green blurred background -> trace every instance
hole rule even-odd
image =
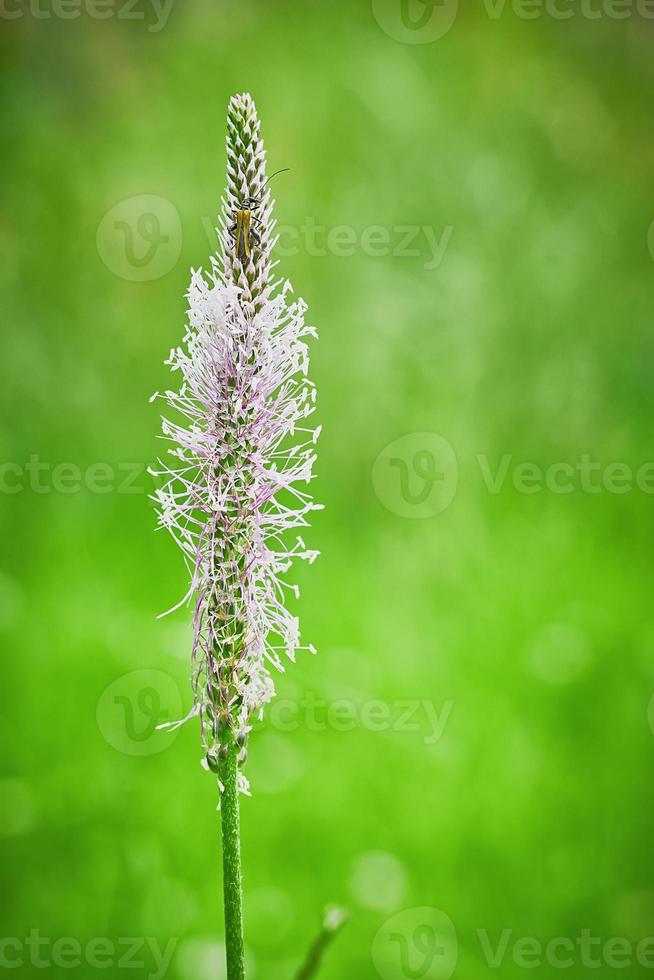
[[[321,337],[311,348],[322,432],[315,494],[326,505],[306,539],[323,553],[314,567],[297,569],[303,637],[318,647],[278,680],[279,711],[252,736],[248,772],[254,793],[242,810],[247,944],[251,978],[291,980],[330,900],[349,906],[352,920],[329,952],[322,978],[522,978],[515,940],[622,936],[634,944],[654,934],[652,825],[654,639],[651,604],[652,469],[636,470],[653,459],[652,298],[654,22],[634,13],[537,17],[468,4],[434,40],[402,20],[400,0],[348,3],[177,1],[164,21],[149,4],[72,18],[15,0],[2,12],[2,276],[3,292],[2,476],[0,881],[1,937],[141,937],[176,943],[167,976],[181,980],[221,979],[223,938],[215,783],[202,769],[195,724],[174,735],[152,734],[153,723],[189,708],[190,613],[154,618],[184,595],[187,574],[172,540],[156,532],[146,467],[158,453],[158,411],[148,395],[170,384],[163,360],[182,336],[190,267],[206,266],[224,177],[225,112],[229,95],[248,89],[257,101],[271,166],[293,170],[276,182],[277,219],[285,227],[280,270],[306,300]],[[515,466],[581,465],[584,453],[594,462],[593,493],[577,473],[567,494],[533,481],[527,493]],[[597,968],[584,965],[577,945],[571,975],[613,976],[612,958],[594,945]],[[23,955],[14,976],[44,975],[14,943],[2,964]],[[68,969],[49,960],[49,976],[96,976],[89,962]],[[489,963],[482,936],[495,946],[511,930],[500,968]],[[440,917],[445,954],[429,956],[429,928]],[[532,975],[558,977],[562,970],[544,957]],[[423,226],[447,247],[435,264]],[[403,226],[415,229],[414,255],[402,254]],[[611,463],[632,468],[617,491]],[[325,235],[346,224],[350,248]],[[628,976],[650,976],[652,968],[633,960]],[[506,477],[492,493],[487,482],[503,464]],[[155,974],[151,955],[130,976]],[[326,229],[315,246],[306,223]],[[388,246],[369,245],[379,225]],[[102,471],[104,493],[87,489]]]

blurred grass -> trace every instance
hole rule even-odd
[[[508,12],[493,22],[479,9],[463,9],[449,34],[432,45],[403,45],[383,34],[367,5],[176,4],[164,29],[152,34],[141,21],[2,21],[4,135],[1,275],[5,302],[1,443],[8,461],[149,463],[157,451],[157,415],[147,396],[168,383],[162,360],[182,333],[189,268],[205,264],[211,246],[202,219],[214,215],[224,181],[224,117],[228,95],[247,88],[258,102],[271,165],[293,169],[275,188],[281,225],[417,225],[454,229],[441,267],[425,271],[425,256],[309,255],[304,248],[281,262],[320,331],[312,366],[323,424],[316,494],[327,505],[308,538],[323,554],[311,570],[299,570],[303,635],[320,649],[279,679],[281,698],[424,699],[454,705],[442,739],[430,747],[416,732],[314,731],[304,718],[296,732],[264,730],[251,740],[249,768],[255,795],[242,806],[248,944],[256,977],[289,978],[314,934],[327,899],[350,905],[353,919],[329,954],[322,977],[375,977],[370,945],[383,920],[399,909],[435,905],[457,925],[460,977],[487,977],[476,930],[574,939],[584,927],[637,940],[652,932],[653,863],[649,841],[654,743],[646,712],[654,687],[654,631],[651,615],[652,497],[641,492],[560,495],[486,491],[476,459],[574,463],[586,452],[602,464],[654,460],[651,314],[654,270],[646,242],[651,219],[653,30],[640,20],[521,21]],[[96,707],[106,687],[126,672],[143,668],[167,672],[188,704],[188,615],[155,621],[185,590],[184,569],[171,542],[158,534],[144,493],[64,494],[25,492],[3,498],[0,625],[5,653],[0,694],[3,936],[152,936],[181,939],[169,975],[206,980],[222,932],[214,784],[200,769],[197,733],[191,725],[162,753],[135,758],[113,749],[96,723]],[[383,509],[371,486],[371,465],[383,447],[405,433],[436,431],[451,441],[459,461],[459,490],[447,511],[426,521],[407,521]],[[164,277],[140,284],[112,274],[96,251],[96,229],[109,207],[138,193],[163,196],[179,210],[183,232],[180,259]],[[501,977],[523,975],[508,957]]]

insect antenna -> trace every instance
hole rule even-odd
[[[283,168],[277,171],[276,171],[268,177],[262,186],[260,194],[262,194],[266,186],[273,177],[283,172],[290,172],[290,168]]]

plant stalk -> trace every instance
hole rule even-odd
[[[347,920],[348,916],[347,910],[334,906],[328,906],[324,912],[322,929],[310,949],[306,960],[295,980],[310,980],[318,971],[322,962],[325,952]]]
[[[223,748],[227,749],[226,757],[219,762],[219,777],[223,787],[221,798],[222,847],[227,976],[228,980],[245,980],[244,961],[242,884],[240,838],[239,792],[237,784],[239,748],[230,732]]]

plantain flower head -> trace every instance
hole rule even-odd
[[[231,738],[244,745],[253,718],[274,695],[272,669],[283,671],[285,661],[293,661],[301,646],[298,618],[287,608],[287,598],[299,593],[285,578],[295,559],[313,560],[318,552],[308,550],[300,533],[317,507],[309,493],[319,429],[309,424],[315,405],[315,389],[308,377],[309,357],[306,340],[316,332],[305,323],[306,304],[293,298],[290,283],[273,277],[270,253],[274,244],[271,191],[266,186],[266,156],[255,106],[249,94],[232,97],[228,108],[227,183],[218,231],[221,247],[206,273],[193,270],[188,296],[188,322],[182,345],[172,350],[167,363],[180,380],[177,388],[152,396],[164,400],[168,410],[162,420],[162,436],[170,446],[152,473],[161,482],[154,495],[160,527],[170,530],[184,554],[191,583],[183,602],[194,601],[194,635],[192,656],[193,714],[200,717],[206,767],[217,772],[219,755]],[[247,201],[252,222],[246,232],[236,216]],[[248,787],[241,773],[241,789]]]

